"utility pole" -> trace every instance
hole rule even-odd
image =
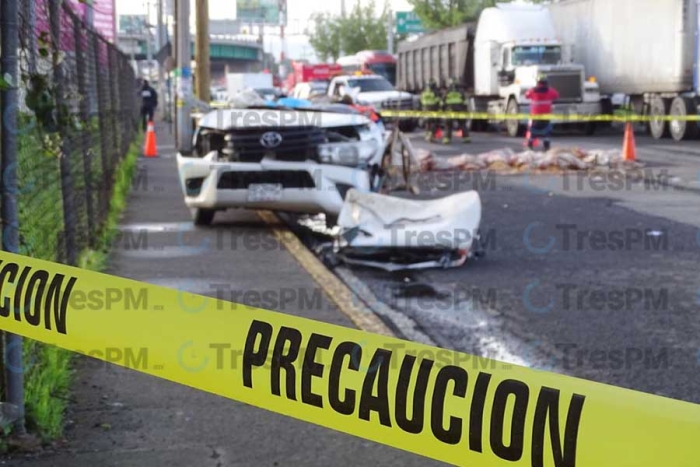
[[[169,106],[169,114],[175,117],[171,119],[171,127],[173,131],[174,139],[177,143],[179,141],[177,120],[176,91],[174,88],[177,84],[177,69],[171,75],[173,79],[170,84],[169,95],[170,99]],[[178,14],[178,0],[171,0],[173,5],[172,26],[173,48],[173,57],[175,60],[175,67],[178,66],[179,49],[177,36]]]
[[[177,130],[177,137],[178,149],[181,153],[188,154],[192,152],[192,123],[190,114],[191,110],[192,86],[191,49],[189,20],[190,16],[190,7],[189,0],[177,0],[177,24],[176,31],[177,53],[176,86]]]
[[[287,72],[285,64],[286,59],[286,55],[285,28],[287,24],[287,0],[279,0],[279,13],[280,35],[280,64],[278,70],[278,75],[281,81],[286,77],[286,72]]]
[[[208,103],[211,101],[210,91],[211,85],[210,45],[209,26],[209,4],[208,0],[195,0],[196,16],[196,36],[195,41],[196,45],[195,58],[197,64],[196,69],[196,94],[199,100]]]
[[[394,54],[394,33],[393,12],[389,9],[387,19],[388,23],[387,28],[387,34],[388,50],[389,54]]]
[[[285,64],[284,66],[285,60],[285,35],[284,37],[285,31],[285,27],[283,23],[280,27],[280,58],[279,75],[280,79],[284,79],[286,73]]]
[[[2,200],[1,213],[3,222],[2,243],[2,250],[15,254],[19,253],[19,224],[17,198],[18,187],[17,182],[17,163],[18,141],[17,134],[19,99],[19,62],[18,58],[19,42],[19,1],[0,1],[0,74],[7,83],[1,93],[2,136],[0,144],[0,154],[2,173]],[[7,402],[18,407],[19,418],[12,423],[15,435],[26,434],[25,424],[23,350],[22,336],[6,332],[4,349]],[[14,311],[17,319],[22,307],[16,307]]]
[[[84,20],[90,30],[92,30],[94,26],[94,0],[87,0],[85,5]]]
[[[156,33],[157,49],[159,53],[166,44],[165,36],[163,28],[163,0],[157,0],[157,19],[156,23],[157,31]],[[160,105],[164,118],[166,114],[166,106],[164,105],[166,101],[165,96],[166,92],[165,83],[164,64],[159,63],[158,68],[158,90],[160,97],[160,101],[164,104]]]
[[[146,75],[146,79],[150,81],[152,79],[153,51],[151,33],[150,12],[151,14],[151,0],[145,0],[146,5],[146,36],[147,56]]]

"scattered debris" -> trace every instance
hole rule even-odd
[[[510,149],[502,149],[476,155],[464,154],[446,158],[439,158],[429,151],[421,150],[414,151],[418,166],[421,171],[445,171],[458,170],[467,171],[486,170],[510,173],[519,173],[527,171],[557,172],[566,171],[594,171],[602,169],[635,169],[643,166],[639,163],[624,161],[620,150],[594,150],[586,151],[576,148],[555,148],[545,152],[538,152],[530,150],[517,153]]]

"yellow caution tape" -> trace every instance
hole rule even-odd
[[[493,121],[516,120],[520,121],[531,120],[548,120],[556,123],[567,122],[609,122],[636,123],[656,121],[672,122],[676,121],[691,122],[700,122],[700,115],[671,116],[673,115],[657,116],[631,114],[595,115],[573,114],[549,114],[535,115],[519,113],[515,114],[491,114],[483,112],[432,111],[423,111],[419,110],[413,111],[384,109],[380,111],[383,118],[413,119],[418,118],[472,120],[489,120]],[[230,108],[230,103],[212,102],[209,106],[214,109],[223,109]],[[274,106],[269,109],[274,111]]]
[[[493,120],[497,121],[510,120],[547,120],[557,122],[640,122],[663,121],[667,122],[674,121],[700,121],[700,115],[670,116],[653,116],[632,114],[616,115],[594,115],[572,114],[544,114],[540,115],[522,114],[492,114],[480,112],[422,111],[381,110],[382,117],[399,118],[423,118],[446,119],[477,120]]]
[[[7,253],[0,253],[0,327],[4,330],[282,414],[460,466],[604,467],[668,467],[696,466],[700,452],[700,406],[602,384],[506,364],[469,355],[210,298]]]

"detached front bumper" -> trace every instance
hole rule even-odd
[[[232,163],[215,161],[207,157],[200,159],[177,155],[179,175],[186,205],[191,208],[220,209],[234,208],[263,209],[304,213],[323,213],[338,215],[342,207],[345,194],[352,188],[362,191],[370,191],[370,179],[368,170],[363,169],[310,162],[282,162],[274,160],[264,159],[259,163]]]

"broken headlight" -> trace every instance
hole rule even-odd
[[[229,162],[237,162],[239,159],[234,146],[234,138],[232,134],[227,134],[224,138],[224,142],[223,146],[220,151],[223,159]]]
[[[354,142],[323,144],[318,147],[319,160],[323,163],[355,167],[366,164],[373,157],[377,150],[377,143],[374,139],[373,140],[357,141]]]

